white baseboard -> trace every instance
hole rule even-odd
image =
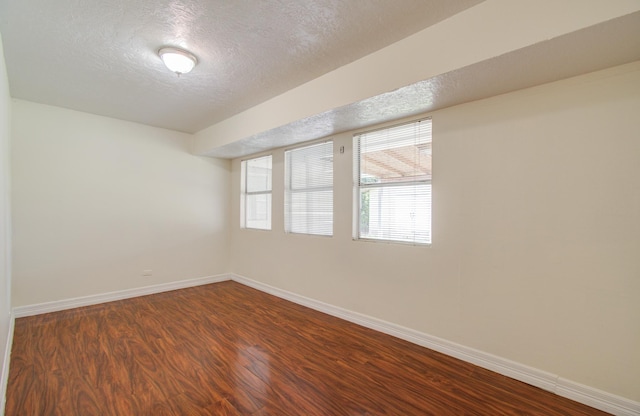
[[[39,304],[15,307],[13,311],[15,318],[19,318],[80,307],[87,306],[119,300],[142,296],[180,289],[224,281],[231,280],[231,275],[223,274],[224,275],[209,276],[154,285],[100,294],[48,302]]]
[[[13,341],[14,330],[15,322],[15,317],[13,313],[10,314],[10,319],[3,363],[2,368],[2,372],[0,375],[0,390],[1,398],[0,402],[1,406],[0,411],[0,416],[4,416],[4,412],[6,399],[6,394],[8,381],[10,362],[10,358]]]
[[[372,317],[338,307],[271,286],[242,276],[232,274],[231,279],[239,283],[310,308],[410,342],[431,349],[540,388],[570,399],[618,416],[640,416],[640,403],[605,392],[600,390],[561,378],[557,375],[528,366],[433,336]]]
[[[556,394],[607,412],[614,415],[635,416],[640,415],[640,403],[587,386],[565,379],[559,378],[556,390]]]

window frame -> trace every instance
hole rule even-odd
[[[296,147],[290,148],[284,150],[284,180],[285,184],[284,189],[284,229],[286,234],[305,235],[324,237],[333,237],[334,233],[334,209],[333,198],[335,177],[334,172],[334,161],[333,161],[335,149],[333,139],[324,139],[324,140],[307,143]],[[292,193],[305,194],[312,192],[326,191],[330,190],[332,194],[331,219],[331,229],[329,234],[306,232],[292,231],[291,214],[290,210],[292,206],[289,200]],[[331,147],[331,186],[320,186],[292,189],[292,176],[293,170],[291,165],[293,161],[289,155],[296,151],[304,149],[329,144]]]
[[[245,229],[265,231],[271,231],[273,226],[273,155],[271,154],[264,155],[241,160],[241,189],[240,224],[240,229]],[[249,196],[268,195],[270,196],[270,203],[268,207],[268,228],[262,228],[248,225],[247,212],[248,214],[247,206],[248,198]],[[270,187],[268,190],[252,191],[248,191],[248,183],[249,179],[248,170],[249,163],[252,161],[269,158],[271,168],[269,173],[270,175]]]
[[[352,239],[356,241],[395,244],[401,244],[417,246],[431,246],[433,242],[433,215],[432,178],[426,179],[390,181],[383,183],[361,183],[361,177],[362,158],[360,141],[363,135],[367,134],[396,128],[409,125],[414,125],[428,120],[430,124],[431,135],[429,143],[433,144],[433,135],[432,130],[433,122],[431,117],[423,117],[423,118],[385,126],[375,129],[358,132],[353,134],[353,208]],[[429,185],[429,208],[428,241],[405,240],[384,238],[374,238],[366,236],[362,236],[361,227],[362,204],[361,191],[369,189],[381,189],[393,187],[414,186],[417,185]]]

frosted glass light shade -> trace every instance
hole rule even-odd
[[[165,65],[169,70],[178,74],[178,75],[188,73],[195,67],[197,60],[194,55],[186,51],[176,48],[167,47],[159,49],[158,53]]]

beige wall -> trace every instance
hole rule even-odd
[[[640,393],[640,239],[640,62],[434,112],[433,245],[428,247],[352,241],[351,133],[334,136],[334,150],[344,144],[346,153],[334,155],[334,237],[328,238],[284,234],[283,229],[283,149],[274,151],[273,232],[239,229],[239,160],[233,160],[231,188],[231,271],[285,290],[430,334],[559,375],[563,378],[638,401]]]
[[[13,306],[27,305],[219,274],[228,271],[228,226],[229,162],[194,156],[189,152],[190,135],[15,99],[13,103],[12,156],[14,230],[13,249]],[[154,271],[152,277],[143,277],[142,272],[147,269]]]
[[[9,147],[11,104],[1,36],[0,37],[0,358],[1,362],[0,371],[0,409],[4,409],[4,396],[6,385],[6,378],[8,370],[5,366],[9,363],[4,361],[7,353],[7,341],[10,335],[11,281],[11,236],[9,176]]]

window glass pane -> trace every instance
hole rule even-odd
[[[291,150],[285,152],[285,232],[321,235],[333,235],[333,142],[326,142]]]
[[[247,195],[245,200],[246,202],[246,228],[265,229],[271,229],[271,194],[256,194],[254,195]]]
[[[426,120],[421,122],[363,134],[359,137],[360,163],[360,173],[361,183],[374,183],[412,180],[431,180],[431,123]]]
[[[300,193],[294,193],[290,195],[290,209],[289,213],[290,217],[288,232],[297,233],[323,235],[332,235],[333,227],[333,193],[330,189],[325,191],[312,191]]]
[[[247,174],[246,192],[250,193],[252,192],[269,191],[272,189],[272,156],[266,156],[261,158],[246,160]]]
[[[286,152],[287,161],[289,168],[291,189],[305,189],[315,187],[331,187],[333,183],[333,149],[332,142],[329,142],[298,149],[291,150]]]
[[[360,238],[400,241],[408,241],[420,243],[429,243],[431,239],[430,231],[431,225],[431,184],[411,185],[366,188],[360,188]]]

